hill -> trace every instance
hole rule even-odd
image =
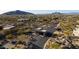
[[[4,15],[26,15],[31,14],[32,16],[32,13],[23,11],[17,10],[15,11],[11,11],[1,14]]]

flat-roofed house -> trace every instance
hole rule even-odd
[[[79,38],[79,25],[76,25],[76,27],[73,31],[73,35],[76,36],[78,36]]]
[[[28,19],[21,18],[21,19],[16,20],[19,22],[24,22],[28,20]]]
[[[16,26],[10,25],[5,25],[3,28],[3,30],[7,30],[12,29]]]

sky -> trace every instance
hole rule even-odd
[[[37,14],[46,13],[48,13],[57,12],[55,11],[60,12],[67,12],[65,13],[69,12],[79,12],[78,10],[79,10],[78,6],[79,8],[79,1],[73,0],[72,1],[70,0],[66,1],[68,0],[0,0],[0,14],[3,13],[10,11],[19,10],[30,12]],[[66,10],[68,11],[65,11]],[[72,10],[73,11],[71,11],[71,10]]]

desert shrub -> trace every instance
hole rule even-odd
[[[14,35],[10,34],[6,35],[6,38],[9,39],[14,39],[16,37]]]
[[[1,40],[5,39],[5,35],[1,34],[0,35],[0,40]]]
[[[60,46],[60,44],[56,43],[52,44],[51,43],[51,47],[54,49],[58,49]]]
[[[5,47],[3,47],[0,43],[0,49],[5,49]]]

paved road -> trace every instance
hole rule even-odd
[[[34,36],[31,38],[37,40],[35,41],[30,42],[35,46],[40,47],[37,49],[41,48],[41,50],[44,46],[44,45],[48,39],[50,37],[46,37],[42,35],[38,35]],[[56,30],[55,26],[56,28],[57,24],[50,24],[50,26],[46,29],[44,29],[48,31],[52,33]],[[33,48],[34,48],[34,47],[33,46]],[[36,47],[35,48],[36,50]]]

